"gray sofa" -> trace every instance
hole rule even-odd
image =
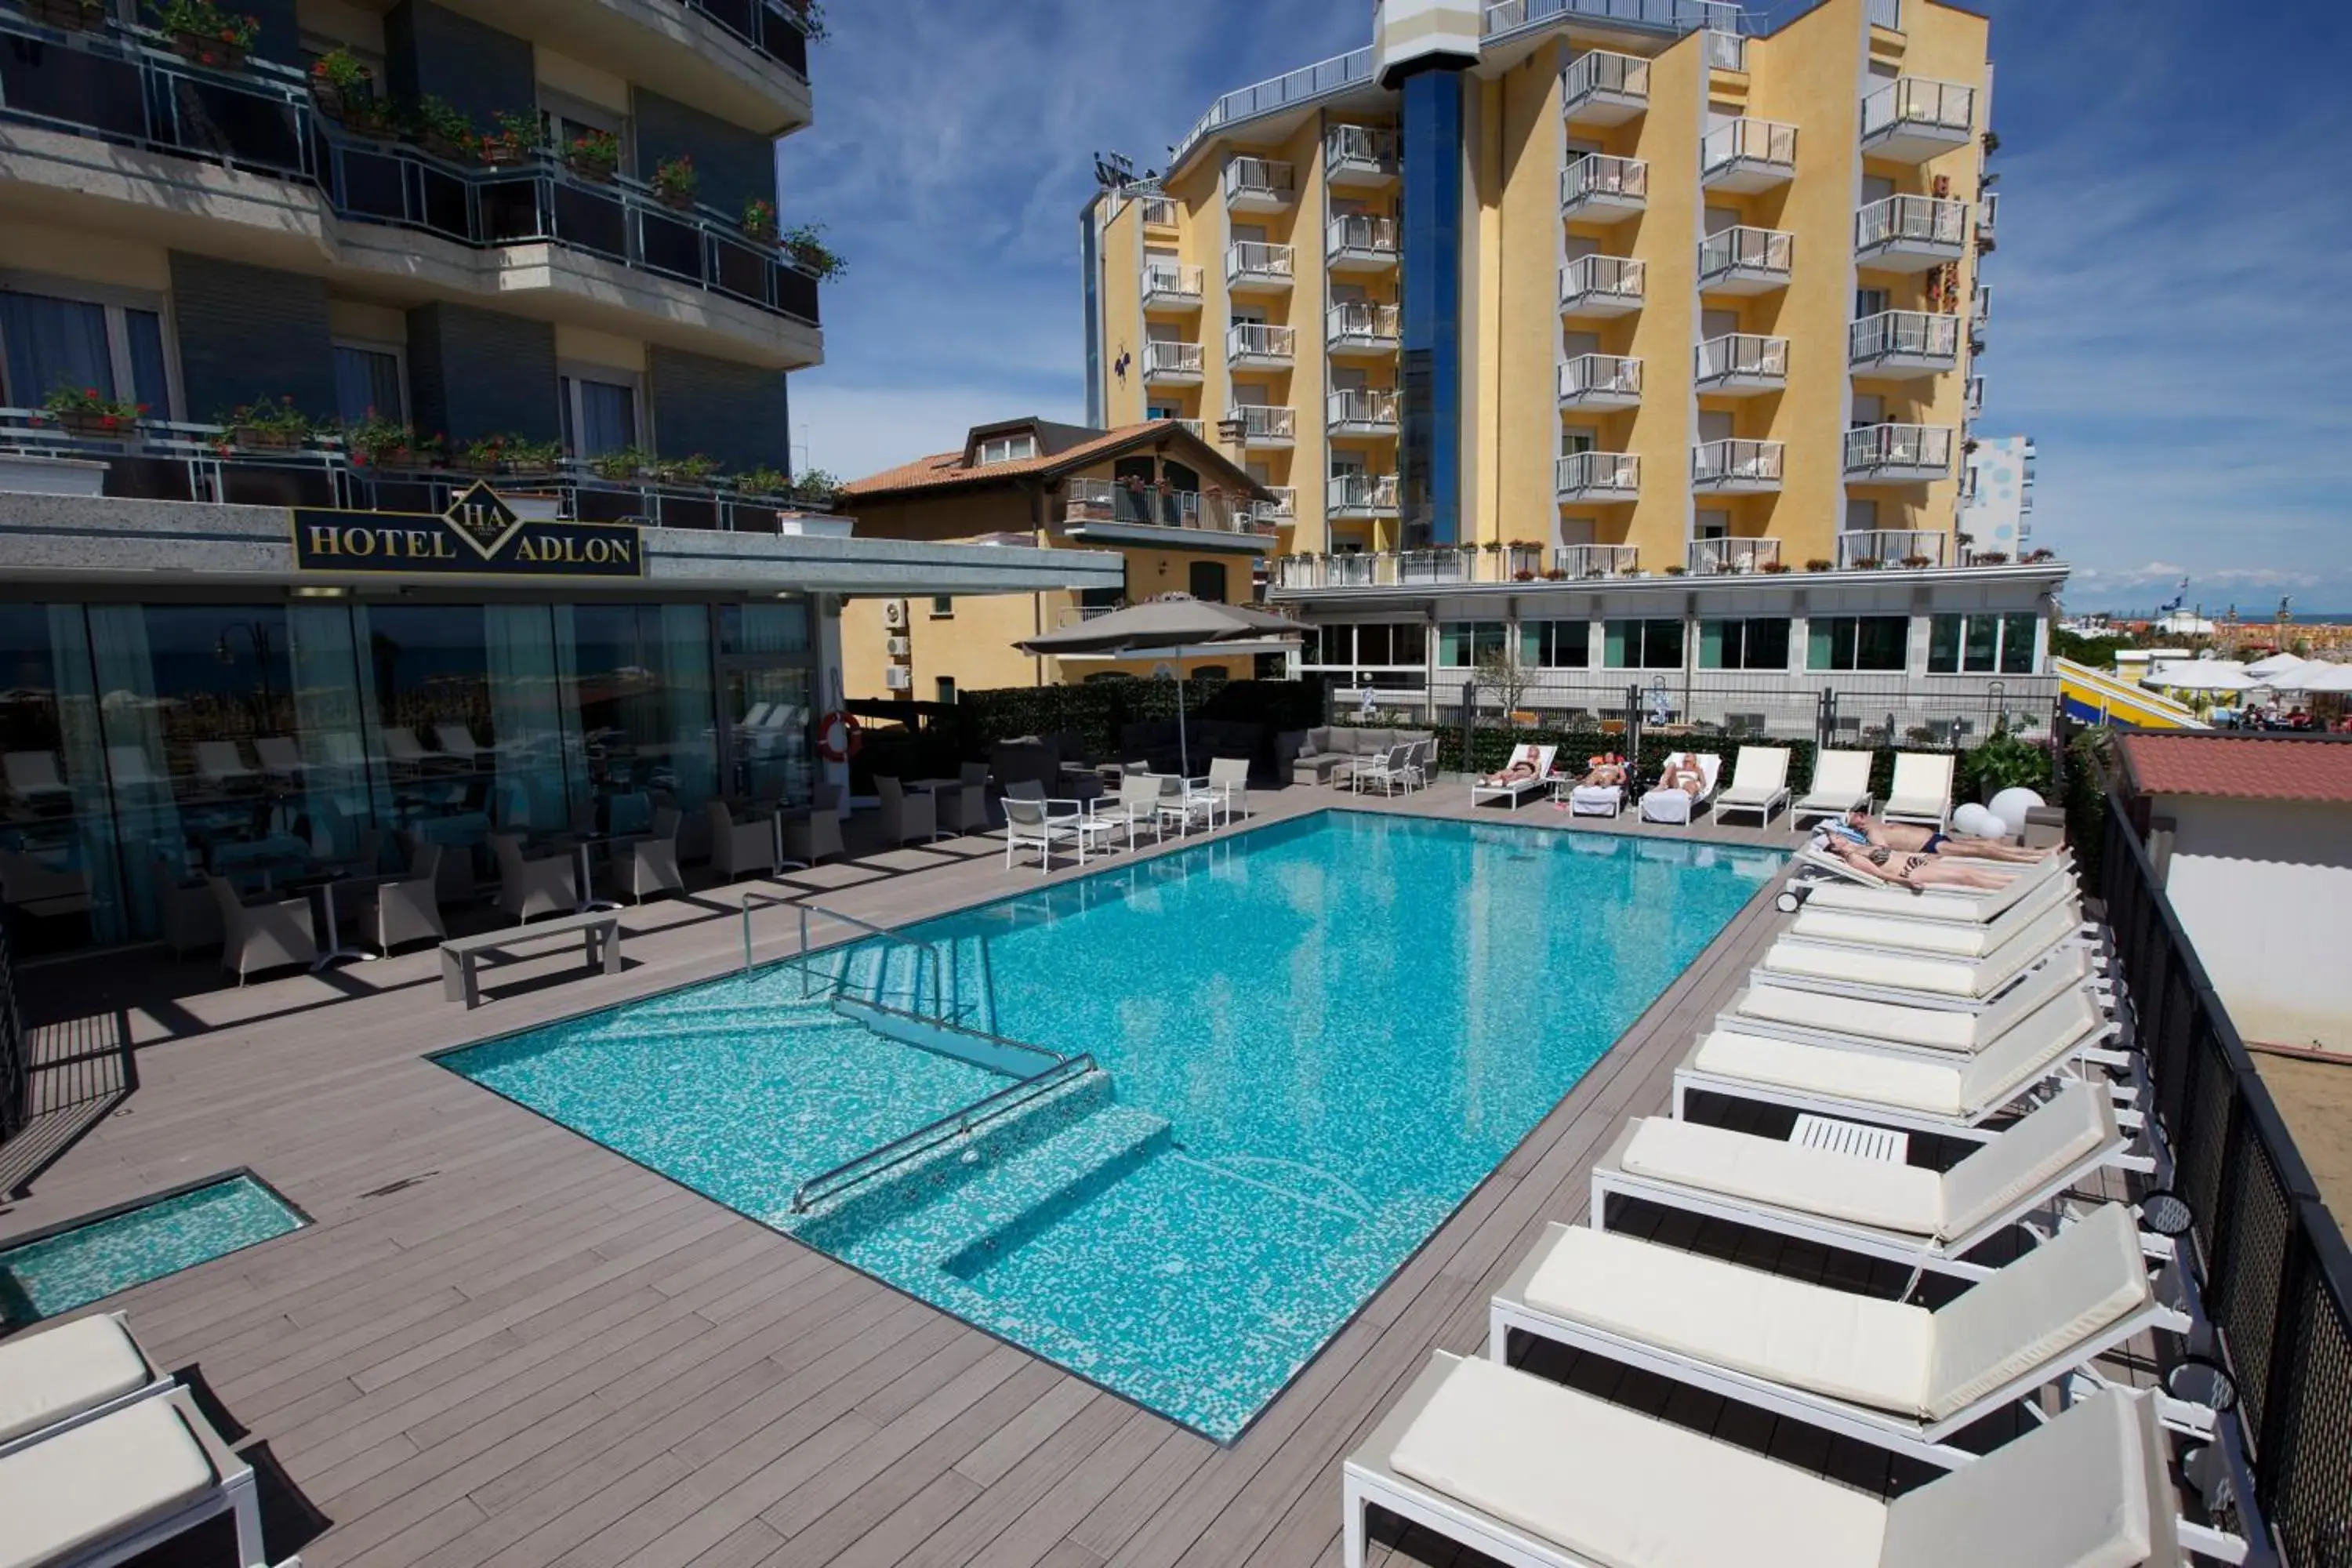
[[[1433,740],[1429,731],[1339,725],[1307,730],[1298,752],[1291,763],[1291,783],[1297,784],[1325,784],[1343,776],[1358,759],[1380,753],[1398,745]]]

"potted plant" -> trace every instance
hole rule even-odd
[[[103,31],[109,16],[108,0],[23,0],[26,17],[33,22],[68,30],[85,31]]]
[[[575,137],[564,151],[566,165],[581,177],[599,182],[610,182],[616,174],[621,154],[620,139],[614,132],[593,131]]]
[[[120,402],[100,393],[98,389],[59,386],[44,398],[44,416],[78,437],[122,440],[134,433],[142,416],[148,412],[147,405]]]
[[[504,452],[499,471],[511,476],[546,476],[555,473],[562,455],[561,441],[536,442],[509,436]]]
[[[799,267],[820,280],[832,279],[846,271],[846,260],[822,241],[824,226],[821,224],[802,224],[781,235],[780,244]]]
[[[614,482],[627,482],[636,479],[651,460],[646,454],[632,445],[601,454],[588,459],[588,467],[598,478]]]
[[[1880,558],[1866,555],[1855,557],[1851,563],[1853,570],[1877,570],[1882,564]]]
[[[314,429],[313,422],[287,395],[275,400],[264,396],[215,417],[215,423],[224,427],[228,444],[236,448],[249,450],[286,450],[302,447]]]
[[[788,492],[794,500],[803,503],[830,507],[837,503],[845,492],[845,487],[833,474],[821,468],[809,468],[793,482]]]
[[[657,163],[650,182],[656,195],[666,204],[677,208],[687,209],[695,205],[699,187],[699,179],[691,154],[681,154]]]
[[[1825,573],[1833,569],[1833,562],[1824,558],[1811,558],[1805,563],[1805,570],[1813,573]]]
[[[2055,552],[2047,548],[2037,548],[2020,556],[2020,563],[2040,563],[2051,561],[2055,559]]]
[[[1915,553],[1902,557],[1902,564],[1907,568],[1921,569],[1933,564],[1932,557]]]
[[[1521,568],[1513,573],[1513,580],[1521,583],[1530,582],[1536,579],[1537,574],[1532,569]]]
[[[257,16],[225,12],[211,0],[149,0],[159,29],[171,37],[175,52],[194,64],[232,71],[243,68],[261,31]]]
[[[371,406],[362,419],[345,424],[340,433],[345,449],[354,467],[410,467],[420,446],[410,425],[383,416]]]
[[[494,475],[499,472],[509,447],[518,438],[505,434],[495,434],[471,439],[458,447],[450,466],[462,471],[483,475]]]
[[[463,111],[439,97],[428,94],[414,105],[410,114],[412,137],[425,153],[450,162],[469,162],[475,155],[479,138],[472,121]]]
[[[541,146],[543,132],[537,115],[531,112],[509,110],[496,115],[493,132],[481,137],[477,144],[482,163],[494,166],[512,166],[533,159]]]
[[[1997,565],[2008,563],[2010,557],[2006,552],[1976,552],[1971,558],[1976,564],[1986,565]]]
[[[651,469],[654,479],[664,483],[684,485],[699,485],[707,482],[717,471],[719,465],[716,460],[698,452],[683,458],[651,459]]]
[[[1764,563],[1758,569],[1764,574],[1777,575],[1788,573],[1790,569],[1787,564],[1774,559]]]
[[[822,42],[829,37],[820,0],[785,0],[786,9],[791,12],[808,42]]]
[[[1567,580],[1569,574],[1564,569],[1555,567],[1547,569],[1541,574],[1544,581],[1550,582],[1559,582]]]
[[[1681,563],[1670,563],[1663,568],[1664,575],[1678,577],[1685,574],[1687,570],[1686,566]]]
[[[310,72],[310,85],[313,99],[320,112],[345,125],[373,118],[373,74],[346,47],[338,46],[314,62]]]
[[[780,232],[777,210],[773,203],[762,198],[756,197],[745,202],[740,224],[747,237],[762,244],[774,244]]]
[[[764,464],[731,476],[731,483],[736,492],[746,495],[783,496],[790,492],[792,481],[785,474]]]

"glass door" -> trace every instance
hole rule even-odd
[[[727,741],[728,795],[765,806],[806,805],[812,800],[815,769],[811,733],[814,719],[813,670],[807,666],[740,658],[721,660],[719,691],[721,727]]]

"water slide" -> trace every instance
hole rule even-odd
[[[2080,722],[2119,725],[2144,730],[2203,731],[2211,728],[2185,706],[2158,693],[2063,658],[2052,660],[2061,681],[2062,702],[2067,714]]]

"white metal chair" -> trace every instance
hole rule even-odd
[[[1004,801],[1006,815],[1006,868],[1011,868],[1022,846],[1033,846],[1038,850],[1040,876],[1049,871],[1055,848],[1064,845],[1074,846],[1078,865],[1084,865],[1089,826],[1081,802],[1053,799],[1032,800],[1009,795]]]
[[[1230,826],[1238,807],[1242,816],[1248,816],[1248,780],[1250,765],[1247,758],[1219,758],[1212,759],[1207,778],[1207,789],[1214,796],[1226,825]]]

